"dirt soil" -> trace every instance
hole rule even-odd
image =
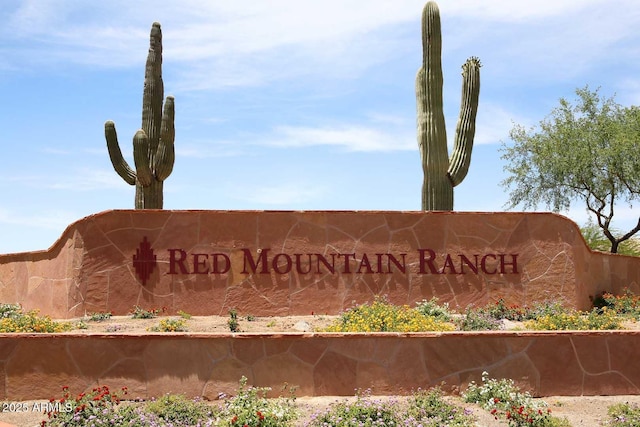
[[[640,395],[623,395],[619,396],[550,396],[539,399],[547,403],[554,416],[566,417],[573,427],[583,426],[594,427],[602,425],[607,418],[608,407],[618,403],[628,403],[640,405]],[[238,318],[238,327],[241,332],[256,333],[309,332],[318,331],[328,325],[339,316],[315,315],[307,316]],[[103,321],[92,321],[88,319],[73,319],[74,326],[83,320],[86,328],[74,329],[68,333],[108,333],[112,334],[127,333],[148,333],[148,329],[158,326],[163,317],[148,319],[133,319],[129,316],[115,316]],[[0,427],[13,426],[36,426],[47,417],[37,410],[38,405],[47,401],[26,401],[24,402],[0,402]],[[187,332],[196,333],[229,333],[229,317],[219,316],[193,316],[185,321]],[[295,426],[303,426],[312,413],[328,408],[332,403],[353,398],[349,397],[323,396],[321,397],[299,397],[295,400],[303,413]],[[477,418],[476,427],[508,426],[505,420],[495,420],[493,416],[477,406],[465,403],[458,397],[449,395],[448,399],[462,407],[470,409]],[[637,322],[624,325],[628,329],[639,329]],[[508,323],[505,328],[510,329],[521,327],[518,323]],[[376,396],[375,399],[398,399],[391,396]],[[171,319],[181,319],[178,315]]]

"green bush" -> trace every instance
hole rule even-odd
[[[212,407],[201,401],[188,399],[184,395],[176,394],[167,394],[155,400],[150,401],[144,405],[145,413],[150,413],[155,415],[160,419],[167,423],[175,425],[197,425],[202,422],[214,417]]]
[[[155,309],[149,309],[151,310],[144,309],[136,305],[131,313],[133,319],[147,319],[154,318],[158,316],[159,310]]]
[[[327,426],[336,427],[349,427],[372,426],[386,427],[389,426],[400,426],[400,411],[397,402],[384,402],[380,400],[372,399],[368,392],[363,394],[357,393],[355,402],[343,401],[333,402],[324,412],[314,414],[307,427],[323,427]]]
[[[433,388],[426,391],[420,390],[412,395],[408,400],[406,413],[402,417],[402,422],[400,425],[407,426],[440,427],[440,426],[455,427],[468,427],[475,426],[476,419],[469,410],[465,410],[455,405],[446,402],[442,390],[438,388]]]
[[[111,318],[112,314],[111,312],[94,312],[96,313],[91,313],[89,316],[89,320],[99,322],[107,320]]]
[[[237,310],[233,309],[232,308],[229,312],[230,319],[227,322],[230,332],[240,332]]]
[[[502,323],[491,315],[480,309],[467,308],[465,315],[461,318],[457,319],[456,324],[459,330],[466,331],[498,330],[503,328]]]
[[[182,318],[179,319],[167,318],[161,320],[158,325],[153,327],[149,328],[149,331],[156,332],[183,332],[187,331],[186,320]]]
[[[389,426],[456,427],[475,427],[475,419],[470,412],[445,401],[442,391],[438,387],[426,391],[420,390],[412,394],[404,404],[392,399],[386,400],[372,398],[369,391],[357,393],[355,401],[349,401],[345,400],[332,403],[328,408],[313,415],[306,427],[347,427],[376,426],[385,427]]]
[[[453,319],[452,314],[449,308],[449,304],[445,303],[441,305],[437,303],[439,301],[437,297],[434,297],[429,300],[423,300],[416,304],[416,310],[425,316],[434,318],[436,320],[443,322],[449,322]]]

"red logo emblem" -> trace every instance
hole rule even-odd
[[[143,286],[145,286],[147,281],[151,275],[156,264],[156,257],[146,236],[144,236],[143,240],[140,244],[140,248],[136,249],[136,253],[133,257],[133,264],[137,274],[141,281]]]

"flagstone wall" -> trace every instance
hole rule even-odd
[[[181,310],[194,315],[226,314],[233,307],[243,314],[264,315],[335,314],[356,304],[372,300],[377,296],[385,296],[395,304],[411,304],[435,296],[459,309],[471,304],[482,305],[503,297],[509,304],[530,305],[539,301],[554,300],[579,309],[590,309],[592,298],[603,291],[619,293],[626,287],[639,292],[640,259],[589,251],[574,222],[552,213],[498,213],[342,211],[157,211],[123,210],[98,213],[71,224],[53,246],[47,251],[0,255],[0,302],[17,302],[57,318],[75,317],[102,310],[126,315],[136,305],[148,309],[165,309],[169,314]]]
[[[521,387],[535,396],[571,395],[617,395],[640,394],[640,371],[637,367],[640,350],[639,331],[541,332],[500,332],[391,333],[365,334],[168,334],[0,334],[0,399],[14,401],[60,397],[63,385],[74,395],[105,384],[115,391],[126,385],[130,399],[159,397],[167,393],[178,393],[215,400],[221,393],[234,394],[241,376],[245,376],[252,385],[272,388],[276,396],[285,384],[296,388],[296,396],[353,395],[356,389],[369,389],[376,395],[406,395],[417,389],[444,385],[447,391],[464,390],[470,381],[480,382],[483,370],[493,378],[511,378]]]

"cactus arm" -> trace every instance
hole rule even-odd
[[[107,121],[105,124],[105,136],[107,143],[108,152],[113,166],[118,175],[122,177],[124,181],[131,185],[134,185],[136,181],[136,174],[127,163],[122,154],[118,142],[114,121]]]
[[[135,133],[133,140],[134,161],[136,168],[138,182],[144,187],[150,186],[153,176],[148,162],[149,156],[149,139],[145,132],[141,129]]]
[[[470,162],[473,144],[480,86],[480,62],[477,58],[473,57],[468,59],[462,68],[463,83],[460,115],[457,124],[453,150],[448,171],[448,175],[454,187],[461,183],[467,174]]]
[[[175,134],[174,119],[175,115],[174,98],[168,95],[165,102],[161,130],[161,135],[156,156],[156,160],[155,173],[158,180],[163,181],[171,174],[175,159],[175,153],[174,144]]]

